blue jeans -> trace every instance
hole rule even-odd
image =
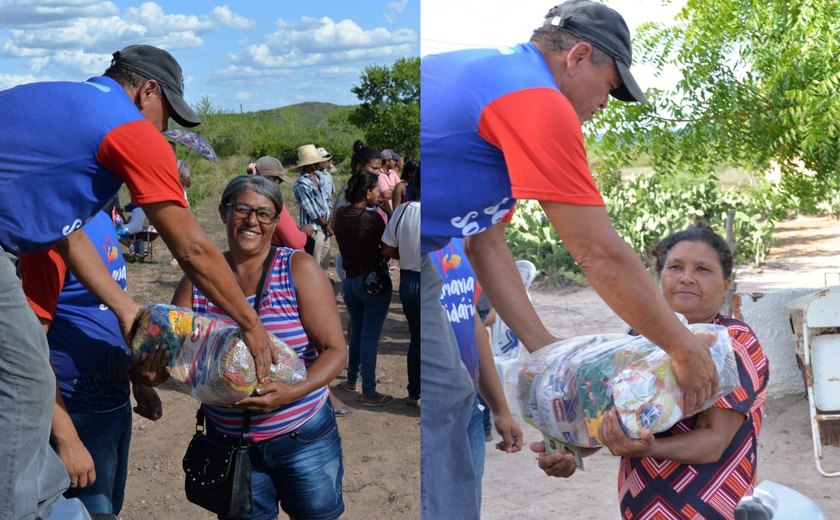
[[[362,389],[362,396],[374,396],[376,392],[376,377],[375,373],[379,339],[391,300],[392,292],[391,278],[387,279],[385,289],[378,295],[369,295],[363,288],[363,276],[356,276],[345,279],[342,286],[342,295],[351,320],[347,377],[347,384],[354,385],[357,381],[361,369]]]
[[[279,514],[278,503],[284,512],[293,518],[312,520],[330,520],[340,517],[344,510],[342,490],[343,467],[341,443],[332,405],[328,399],[324,406],[297,430],[256,444],[250,451],[253,507],[251,512],[240,517],[239,520],[267,520],[276,518]],[[211,425],[207,433],[217,439],[223,439],[237,445],[239,440],[230,440],[213,430]]]
[[[490,408],[480,395],[478,397],[478,402],[483,408],[483,431],[486,433],[490,433],[493,431],[492,416]]]
[[[421,520],[474,520],[479,518],[479,508],[476,499],[476,478],[468,435],[468,425],[474,409],[476,392],[471,379],[461,359],[457,343],[446,313],[440,302],[442,279],[429,257],[424,254],[421,269],[421,378],[423,405],[421,409]]]
[[[69,476],[62,463],[49,444],[51,421],[55,400],[55,378],[49,362],[49,349],[43,329],[28,304],[17,275],[14,256],[0,251],[0,466],[0,518],[14,520],[39,516],[69,487]]]
[[[407,388],[408,396],[412,398],[420,398],[421,391],[420,380],[420,354],[421,350],[420,339],[421,314],[420,295],[420,271],[401,270],[399,291],[404,314],[408,323],[410,340],[407,356],[407,367],[408,383]]]
[[[477,501],[479,508],[481,504],[482,490],[482,480],[485,463],[485,440],[483,424],[484,414],[479,405],[477,399],[471,416],[468,428],[468,435],[474,470],[476,478],[476,491]]]
[[[85,488],[71,488],[64,494],[68,498],[76,497],[80,499],[90,513],[112,514],[119,515],[123,504],[127,473],[128,459],[132,425],[132,408],[129,400],[124,405],[116,409],[104,412],[87,412],[70,414],[78,435],[93,459],[96,473],[96,479],[93,485]]]

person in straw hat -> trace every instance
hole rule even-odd
[[[298,226],[294,218],[289,212],[285,204],[281,209],[273,234],[271,242],[273,246],[281,246],[304,251],[311,254],[314,248],[314,240],[311,236],[315,229],[310,225]],[[277,158],[270,156],[263,156],[248,165],[248,173],[266,178],[279,185],[284,182],[291,185],[294,181],[286,174],[286,170]]]
[[[312,255],[324,270],[329,266],[330,237],[334,234],[330,223],[331,215],[331,202],[332,182],[318,167],[322,163],[330,159],[329,153],[326,157],[320,154],[314,144],[306,144],[298,148],[298,163],[287,171],[292,172],[301,172],[293,187],[293,192],[299,206],[299,224],[303,226],[309,224],[314,228],[313,237],[315,243]]]

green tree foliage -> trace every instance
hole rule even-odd
[[[616,174],[602,176],[599,183],[604,196],[608,212],[618,234],[645,260],[654,244],[671,233],[685,228],[701,220],[710,224],[721,236],[726,237],[726,224],[727,214],[731,215],[733,224],[734,255],[737,262],[749,262],[758,265],[764,261],[772,243],[772,232],[779,215],[773,192],[765,186],[751,190],[740,187],[723,187],[716,177],[694,178],[656,175],[649,172],[630,179],[622,179]],[[506,233],[514,256],[531,260],[544,272],[568,278],[579,283],[583,281],[582,273],[536,201],[519,202]]]
[[[368,66],[360,76],[361,83],[351,89],[362,103],[349,115],[349,122],[362,129],[365,134],[365,142],[370,146],[381,149],[391,148],[409,158],[419,158],[420,146],[420,58],[413,58],[401,58],[395,61],[392,67],[380,66]]]
[[[637,61],[652,63],[661,71],[666,65],[674,65],[683,76],[672,91],[648,91],[649,105],[615,103],[597,118],[593,135],[603,135],[592,147],[603,160],[600,166],[605,172],[627,164],[641,153],[648,156],[657,172],[683,171],[698,176],[711,173],[723,162],[762,172],[774,163],[780,166],[783,178],[779,184],[783,202],[793,209],[803,211],[826,209],[825,198],[837,193],[840,177],[840,7],[838,0],[689,0],[672,28],[648,24],[641,27],[634,43],[638,52]]]

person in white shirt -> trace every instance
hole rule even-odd
[[[409,325],[410,341],[407,359],[408,382],[406,404],[412,406],[419,406],[420,396],[420,277],[421,266],[420,245],[420,223],[421,219],[420,192],[420,169],[418,165],[413,181],[414,200],[397,206],[382,235],[383,251],[386,256],[399,260],[400,274],[399,292],[404,314]]]

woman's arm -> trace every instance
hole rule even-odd
[[[190,309],[192,309],[192,296],[193,288],[192,283],[188,277],[183,276],[180,281],[174,293],[170,303],[174,305]]]
[[[599,429],[599,435],[612,454],[634,457],[651,457],[670,460],[684,464],[709,464],[718,462],[745,419],[745,415],[735,410],[713,407],[699,414],[694,429],[686,433],[660,438],[654,437],[650,430],[643,430],[641,439],[635,440],[626,436],[619,423],[615,409],[608,411]]]
[[[291,256],[291,266],[301,323],[307,334],[310,342],[316,347],[319,353],[318,358],[307,367],[307,375],[305,380],[291,385],[282,383],[272,383],[258,387],[256,391],[257,396],[246,398],[236,403],[237,407],[259,412],[267,412],[275,409],[281,405],[292,402],[327,384],[335,378],[345,365],[347,349],[338,309],[331,285],[324,272],[310,255],[296,253]]]

